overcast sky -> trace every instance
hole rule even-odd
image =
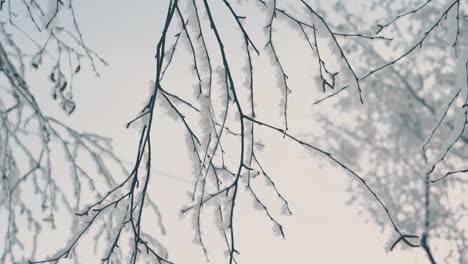
[[[241,254],[238,259],[241,264],[267,263],[303,263],[326,264],[351,263],[421,263],[425,260],[420,249],[402,251],[398,248],[388,255],[384,249],[388,234],[382,234],[377,226],[366,223],[365,217],[359,215],[356,209],[345,205],[348,198],[345,188],[350,177],[342,170],[336,169],[322,160],[308,156],[299,148],[285,142],[282,137],[271,134],[270,142],[274,143],[265,158],[282,160],[278,164],[272,163],[271,168],[279,187],[288,199],[293,212],[292,216],[280,218],[285,229],[286,240],[274,236],[271,225],[262,212],[254,210],[250,198],[242,194],[237,208],[237,234],[236,243]],[[84,71],[75,83],[76,112],[69,118],[68,123],[80,130],[96,132],[113,138],[116,152],[129,162],[134,159],[138,137],[137,131],[124,128],[125,123],[138,113],[148,93],[149,81],[154,79],[155,65],[154,55],[166,9],[160,3],[166,1],[82,0],[75,5],[77,17],[86,43],[109,62],[109,67],[100,67],[101,77],[97,78],[90,71]],[[184,140],[178,124],[163,119],[156,122],[154,132],[155,173],[150,191],[161,207],[168,234],[161,239],[169,251],[169,258],[176,263],[205,263],[201,248],[192,244],[193,233],[191,229],[190,219],[180,219],[177,212],[186,200],[185,192],[191,188],[190,163],[180,158]],[[208,251],[212,263],[219,263],[225,248],[218,238],[208,239]],[[49,96],[40,96],[40,102],[45,112],[52,112],[64,118],[56,104],[52,103]],[[210,223],[206,223],[205,228],[207,234],[214,235],[210,231]],[[50,89],[44,80],[43,90]]]

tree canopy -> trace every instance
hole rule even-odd
[[[106,135],[78,131],[64,117],[81,110],[74,97],[81,91],[73,82],[84,70],[100,76],[100,70],[109,64],[87,42],[73,0],[21,1],[0,0],[0,167],[2,178],[0,182],[1,263],[57,263],[70,259],[78,263],[80,240],[92,234],[95,238],[95,253],[101,263],[173,263],[169,253],[178,248],[166,248],[160,237],[165,233],[162,210],[150,184],[155,181],[155,161],[158,156],[171,154],[177,159],[190,158],[193,182],[185,205],[180,205],[180,216],[191,218],[194,242],[210,261],[210,251],[224,250],[226,263],[236,263],[241,253],[236,239],[240,197],[247,197],[271,225],[273,233],[285,239],[287,230],[280,220],[294,213],[294,206],[282,191],[281,181],[295,181],[292,172],[278,175],[268,157],[274,154],[278,163],[285,164],[295,158],[272,152],[272,137],[302,149],[313,159],[331,165],[349,177],[350,204],[389,235],[387,249],[422,250],[430,263],[466,263],[468,259],[467,242],[466,177],[468,105],[468,2],[461,0],[433,1],[382,0],[356,1],[170,0],[153,14],[162,22],[155,47],[155,71],[147,98],[133,120],[122,120],[126,128],[138,131],[133,164],[129,165],[120,158]],[[184,135],[185,153],[171,153],[153,145],[158,136],[154,131],[167,116]],[[63,213],[69,221],[72,234],[63,246],[44,253],[36,250],[38,241],[56,226]],[[37,100],[37,94],[46,92],[27,77],[31,71],[47,77],[51,98],[65,115],[62,119],[46,112]],[[149,214],[156,215],[157,232],[148,229],[144,223]],[[207,242],[215,230],[223,245],[212,249]]]

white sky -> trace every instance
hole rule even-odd
[[[270,223],[263,213],[252,208],[252,203],[249,198],[241,194],[236,213],[237,238],[236,243],[241,254],[238,258],[240,264],[273,263],[303,263],[326,264],[353,263],[425,263],[422,249],[402,251],[398,248],[387,256],[384,250],[386,238],[377,227],[366,223],[364,217],[358,215],[357,210],[344,204],[348,198],[345,188],[350,177],[342,170],[332,168],[321,160],[305,155],[301,149],[292,144],[286,144],[282,138],[271,133],[272,146],[265,157],[273,161],[279,154],[283,157],[280,163],[271,162],[270,170],[290,204],[294,215],[280,218],[286,232],[286,240],[273,236]],[[85,69],[75,83],[76,112],[69,118],[68,123],[80,130],[96,132],[113,138],[116,152],[131,162],[135,156],[138,137],[137,131],[124,129],[124,124],[135,116],[140,109],[147,93],[149,81],[154,78],[154,59],[155,49],[166,10],[160,3],[166,1],[81,0],[75,8],[86,43],[95,50],[110,63],[109,67],[100,69],[101,77],[97,78]],[[162,240],[169,251],[170,260],[176,263],[205,263],[201,248],[192,244],[193,233],[191,229],[190,218],[181,221],[178,216],[178,211],[185,201],[185,192],[191,188],[191,176],[188,172],[189,163],[180,158],[184,140],[177,124],[157,122],[153,132],[155,140],[153,144],[156,170],[150,191],[162,208],[167,234]],[[205,231],[210,237],[207,245],[212,263],[222,263],[224,244],[209,231],[210,225],[206,224]],[[58,107],[49,96],[40,97],[40,103],[45,112],[53,112],[60,116]],[[43,86],[36,94],[43,93],[48,95],[49,86]],[[155,219],[148,219],[148,226]],[[48,238],[52,244],[54,238]],[[320,168],[318,163],[325,163]]]

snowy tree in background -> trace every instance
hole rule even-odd
[[[468,220],[466,212],[466,198],[459,195],[465,192],[467,147],[468,137],[466,132],[467,112],[467,73],[468,47],[466,2],[460,1],[422,1],[418,3],[403,1],[393,1],[383,6],[380,0],[367,3],[369,12],[378,14],[384,11],[394,14],[394,20],[387,17],[363,17],[338,2],[335,12],[344,21],[336,21],[334,27],[347,31],[357,30],[361,24],[378,25],[368,31],[391,36],[393,40],[383,43],[367,42],[361,39],[344,43],[343,49],[354,50],[352,56],[358,58],[356,66],[363,69],[373,68],[381,72],[369,77],[365,76],[363,85],[365,104],[360,106],[350,103],[345,91],[328,103],[340,110],[322,115],[327,133],[322,139],[331,142],[330,146],[339,157],[346,158],[350,153],[355,157],[351,163],[361,170],[370,184],[387,203],[389,209],[396,217],[397,222],[409,232],[421,235],[421,246],[431,263],[464,263],[468,261],[465,226]],[[360,203],[373,220],[384,226],[381,209],[364,199],[369,195],[359,195],[353,182],[350,187],[356,202]],[[345,116],[355,121],[350,125],[333,122],[333,116],[344,111],[354,113]],[[396,246],[390,243],[389,248]]]
[[[279,220],[279,215],[292,215],[290,205],[271,175],[275,174],[262,159],[269,146],[264,140],[265,133],[272,133],[288,142],[301,146],[315,158],[327,160],[352,178],[350,191],[363,210],[391,234],[388,248],[422,248],[427,255],[429,263],[450,262],[466,263],[466,199],[457,195],[464,191],[468,137],[466,131],[468,101],[467,2],[461,0],[439,1],[356,1],[352,2],[255,0],[245,1],[170,0],[157,15],[164,16],[162,32],[156,48],[156,71],[150,95],[137,116],[126,124],[126,128],[136,128],[140,135],[134,165],[128,170],[113,153],[108,139],[94,134],[80,132],[42,112],[25,77],[29,69],[40,71],[50,79],[53,98],[68,115],[75,111],[73,80],[85,60],[95,74],[106,62],[86,44],[73,8],[76,2],[56,0],[15,2],[0,0],[2,10],[0,44],[1,89],[0,166],[2,173],[0,204],[2,229],[6,241],[1,252],[1,262],[58,263],[69,257],[78,263],[77,244],[97,227],[95,251],[102,263],[172,263],[158,237],[146,232],[142,224],[146,211],[152,210],[159,215],[158,202],[149,198],[153,164],[152,131],[160,115],[170,116],[185,131],[187,151],[192,160],[193,186],[186,205],[181,207],[181,216],[192,218],[194,244],[199,245],[208,261],[210,248],[206,247],[204,229],[216,229],[224,242],[226,263],[235,263],[239,253],[236,241],[236,205],[241,193],[251,198],[254,209],[260,210],[269,221],[274,233],[284,238],[286,232]],[[54,214],[64,210],[73,216],[69,241],[45,258],[36,256],[36,239],[55,227]],[[62,154],[69,165],[68,181],[52,172],[56,158]],[[312,131],[298,116],[308,111],[317,112],[315,121],[322,129]],[[173,86],[170,80],[189,72],[191,86]],[[294,51],[303,54],[301,62],[287,59]],[[281,207],[269,207],[266,199],[277,199]],[[33,231],[24,234],[17,228],[21,223]],[[435,249],[436,244],[449,244],[449,251]],[[37,149],[23,142],[36,142]],[[84,168],[82,164],[94,164],[94,168]],[[160,233],[164,235],[164,228],[159,221]],[[216,224],[207,223],[212,217]],[[41,201],[38,205],[28,201]]]

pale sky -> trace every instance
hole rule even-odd
[[[335,168],[322,159],[309,156],[298,146],[284,141],[283,137],[267,132],[268,141],[272,143],[265,157],[272,162],[270,168],[278,186],[287,198],[293,212],[292,216],[279,218],[285,229],[286,240],[274,236],[270,223],[263,213],[255,210],[249,197],[240,194],[236,216],[237,235],[236,244],[241,254],[237,259],[240,264],[275,263],[312,263],[317,264],[366,263],[399,263],[404,264],[425,263],[426,259],[421,249],[400,250],[398,246],[395,251],[387,254],[384,249],[389,234],[382,234],[377,226],[366,223],[366,218],[358,214],[357,209],[345,204],[350,195],[345,192],[347,181],[351,179],[343,170]],[[166,1],[82,0],[75,5],[77,16],[86,43],[109,62],[109,67],[100,67],[101,77],[97,78],[86,69],[74,83],[77,111],[70,117],[61,114],[59,108],[50,98],[46,81],[42,80],[43,86],[35,86],[48,92],[35,91],[45,112],[53,113],[62,118],[68,118],[67,123],[80,130],[92,131],[113,138],[116,152],[128,161],[132,161],[136,153],[138,134],[136,130],[126,130],[123,125],[138,113],[148,93],[149,81],[154,79],[155,64],[154,55],[166,9],[160,3]],[[154,128],[155,175],[153,176],[151,194],[162,209],[164,223],[167,230],[166,236],[160,239],[169,251],[169,259],[179,264],[192,263],[201,264],[206,263],[201,248],[192,244],[193,232],[191,228],[190,218],[180,219],[177,212],[187,201],[185,194],[191,187],[190,163],[179,153],[185,150],[183,134],[179,131],[180,125],[164,117]],[[207,222],[204,227],[205,233],[209,236],[207,246],[211,263],[225,263],[222,258],[226,247]],[[47,250],[53,244],[60,244],[62,239],[59,235],[56,239],[48,237],[49,243],[41,245],[42,250]],[[83,263],[95,263],[91,251],[88,256],[83,256]],[[36,78],[41,82],[41,77],[33,74],[31,78]],[[148,223],[155,219],[148,218]]]

